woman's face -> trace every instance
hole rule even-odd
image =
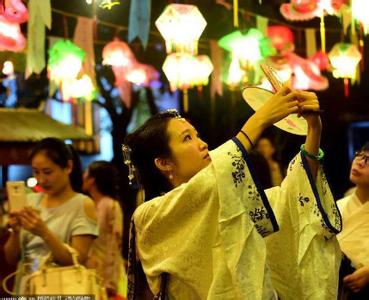
[[[183,183],[189,180],[202,169],[209,165],[211,161],[208,150],[208,145],[199,137],[198,133],[194,127],[184,119],[175,118],[170,120],[168,124],[167,131],[169,138],[169,146],[171,153],[171,162],[173,166],[172,174],[178,182]]]
[[[369,151],[360,151],[358,152],[357,152],[351,166],[350,178],[351,182],[357,185],[362,185],[369,186]]]
[[[62,168],[47,157],[44,153],[40,152],[35,155],[32,160],[32,165],[33,175],[37,180],[38,183],[47,195],[56,195],[60,193],[70,184],[69,179],[69,175],[72,169],[71,162],[69,167]]]
[[[86,170],[83,174],[83,183],[82,188],[83,192],[88,193],[90,190],[94,182],[94,180],[93,178],[89,176],[89,171],[87,168]]]
[[[256,150],[260,153],[267,159],[272,157],[275,152],[275,149],[270,140],[266,138],[262,138],[258,141],[257,145]]]

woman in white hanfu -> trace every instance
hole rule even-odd
[[[341,255],[335,235],[341,228],[341,219],[319,162],[322,152],[319,148],[322,125],[318,114],[302,112],[319,110],[319,103],[315,94],[283,88],[250,117],[236,136],[209,153],[207,144],[201,140],[195,128],[175,112],[167,111],[154,116],[127,138],[131,159],[126,159],[127,164],[132,161],[145,190],[147,201],[136,209],[132,219],[129,264],[129,299],[143,299],[143,284],[146,279],[152,294],[170,299],[190,300],[203,299],[294,299],[335,299],[337,294],[338,272]],[[287,176],[280,186],[264,192],[248,163],[247,154],[264,129],[292,113],[301,113],[308,123],[308,133],[302,149],[290,163]]]
[[[341,213],[343,222],[343,230],[337,237],[341,248],[345,256],[342,264],[341,271],[342,282],[341,283],[341,299],[369,299],[369,143],[366,143],[360,150],[355,153],[355,157],[352,163],[350,174],[350,181],[356,185],[353,193],[339,200],[337,204]]]

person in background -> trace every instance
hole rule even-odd
[[[79,262],[85,263],[91,244],[98,234],[97,220],[93,200],[81,193],[82,183],[82,175],[79,157],[73,147],[56,138],[46,138],[39,142],[32,151],[30,157],[33,174],[44,193],[32,193],[27,195],[28,206],[18,211],[9,214],[9,224],[11,228],[11,233],[4,247],[5,257],[8,263],[13,265],[19,263],[18,268],[19,272],[16,281],[15,292],[21,295],[24,291],[24,283],[28,274],[38,269],[38,265],[41,258],[51,252],[55,262],[59,265],[73,265],[72,257],[65,244],[69,245],[77,251]]]
[[[269,167],[272,184],[272,186],[276,186],[280,185],[284,177],[281,167],[279,163],[275,158],[276,152],[276,148],[274,144],[270,138],[266,137],[261,137],[258,141],[256,145],[256,151],[257,151],[263,155],[267,162]]]
[[[360,150],[356,152],[351,166],[350,177],[350,181],[356,186],[354,192],[336,202],[338,206],[343,219],[343,230],[337,236],[341,248],[345,256],[342,263],[341,270],[341,299],[369,299],[369,141]]]
[[[319,149],[322,126],[319,115],[305,112],[319,110],[319,103],[316,94],[302,91],[292,91],[285,87],[273,96],[247,120],[235,137],[210,152],[195,128],[175,111],[167,111],[155,115],[133,133],[127,136],[124,151],[126,163],[137,175],[144,188],[147,201],[137,208],[132,219],[128,267],[128,299],[144,299],[137,296],[142,291],[146,279],[151,294],[172,299],[278,299],[335,299],[337,294],[338,272],[341,255],[335,233],[340,231],[341,219],[319,163],[324,153]],[[287,176],[282,185],[264,192],[248,162],[248,153],[264,130],[291,113],[301,113],[309,125],[305,143],[290,164]]]
[[[95,204],[99,227],[99,236],[93,243],[86,263],[87,267],[97,269],[98,273],[102,278],[109,297],[115,297],[126,298],[127,290],[127,278],[122,253],[123,216],[121,207],[117,199],[119,199],[119,190],[118,181],[119,175],[118,171],[113,164],[105,161],[95,161],[89,165],[83,176],[83,191],[91,196]]]

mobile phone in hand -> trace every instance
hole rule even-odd
[[[23,207],[27,206],[27,199],[25,185],[24,181],[7,181],[6,184],[9,206],[9,211],[12,212],[21,210]]]

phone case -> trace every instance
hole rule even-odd
[[[25,188],[25,183],[22,181],[9,181],[6,183],[7,193],[8,193],[9,207],[10,211],[17,211],[21,209],[25,206],[27,205],[27,200]]]

